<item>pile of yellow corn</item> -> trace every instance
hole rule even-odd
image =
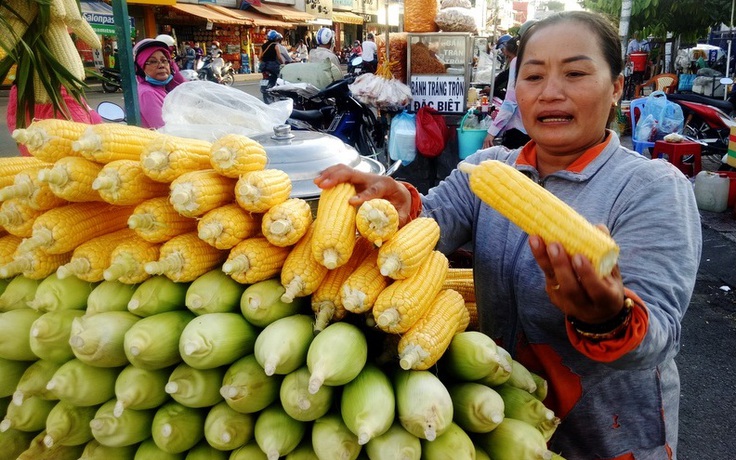
[[[35,157],[0,160],[0,222],[6,234],[0,237],[0,402],[0,449],[11,458],[149,459],[356,458],[363,452],[369,459],[454,458],[557,459],[545,446],[559,421],[543,404],[547,383],[530,373],[485,335],[476,332],[475,301],[471,270],[449,268],[447,258],[435,249],[440,229],[431,218],[418,218],[399,230],[396,210],[385,200],[371,200],[356,210],[347,201],[356,191],[346,183],[321,193],[315,218],[305,200],[290,198],[291,182],[284,172],[267,168],[267,155],[260,145],[244,136],[227,136],[212,143],[174,137],[124,125],[110,124],[89,126],[63,120],[40,120],[15,134]]]

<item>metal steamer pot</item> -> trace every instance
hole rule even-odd
[[[386,174],[386,168],[377,160],[361,156],[356,149],[346,144],[340,139],[331,135],[314,131],[291,130],[291,125],[282,124],[274,127],[273,134],[264,134],[253,136],[252,139],[261,144],[267,153],[268,159],[267,168],[279,169],[287,173],[292,183],[292,197],[306,199],[314,208],[319,197],[321,190],[313,182],[320,172],[330,166],[337,164],[344,164],[361,171],[379,174]]]

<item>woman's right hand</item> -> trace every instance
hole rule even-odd
[[[391,177],[358,171],[343,164],[331,166],[324,170],[315,178],[314,183],[322,189],[327,189],[341,183],[350,183],[356,187],[356,195],[349,200],[350,204],[357,207],[366,201],[376,198],[383,198],[392,203],[399,213],[399,222],[401,227],[408,222],[412,204],[411,194],[405,186]]]
[[[494,145],[494,141],[495,137],[493,135],[487,134],[483,142],[482,148],[485,149],[492,147]]]

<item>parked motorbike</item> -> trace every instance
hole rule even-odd
[[[231,63],[226,61],[220,71],[220,77],[218,78],[214,73],[212,69],[212,59],[209,55],[204,58],[202,66],[198,70],[198,80],[211,81],[223,84],[227,86],[232,86],[234,82],[234,70]]]
[[[112,93],[118,91],[122,86],[122,82],[121,77],[120,70],[115,68],[103,67],[100,71],[103,78],[101,81],[102,87],[103,92],[108,93]]]
[[[361,55],[357,53],[351,53],[348,58],[347,73],[352,76],[357,76],[363,73],[363,60]]]

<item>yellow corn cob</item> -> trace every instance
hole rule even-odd
[[[487,204],[495,209],[528,234],[539,236],[548,243],[559,242],[569,255],[581,254],[589,259],[600,277],[608,275],[616,264],[619,252],[619,248],[613,239],[588,221],[571,207],[513,167],[497,160],[487,160],[478,165],[461,163],[460,170],[470,174],[469,182],[472,191]]]
[[[280,272],[286,258],[290,252],[290,248],[274,246],[262,237],[252,237],[241,242],[232,248],[226,261],[223,265],[222,270],[236,281],[245,284],[253,284],[257,282],[272,278]]]
[[[19,237],[12,235],[6,234],[0,238],[0,266],[6,265],[12,261],[17,248],[21,241],[21,237]]]
[[[444,283],[442,289],[452,289],[461,294],[466,302],[475,302],[476,298],[475,293],[473,273],[472,269],[458,268],[450,268]]]
[[[58,20],[62,20],[66,18],[66,9],[63,0],[49,0],[50,12],[50,16]]]
[[[235,188],[235,195],[237,203],[244,209],[250,212],[263,213],[267,211],[272,207],[287,200],[291,192],[292,186],[290,178],[285,172],[275,169],[268,169],[250,172],[241,176],[237,182]]]
[[[328,269],[318,262],[316,260],[312,254],[311,247],[314,230],[314,225],[313,223],[303,238],[294,246],[284,262],[281,273],[281,284],[285,289],[285,293],[281,296],[281,300],[288,303],[292,302],[295,297],[303,297],[312,294],[319,286],[327,274]]]
[[[234,187],[236,180],[221,175],[212,169],[187,172],[181,175],[170,183],[170,200],[173,206],[179,214],[189,217],[198,217],[214,209],[232,202],[234,198]]]
[[[343,305],[341,295],[341,289],[343,284],[347,279],[373,251],[373,246],[372,242],[364,238],[359,238],[356,243],[355,247],[349,261],[345,264],[333,270],[329,271],[324,279],[315,292],[311,295],[311,304],[312,310],[315,314],[315,320],[314,331],[321,331],[331,323],[342,319],[346,316],[347,311]]]
[[[257,235],[261,226],[261,215],[247,212],[234,202],[214,209],[208,212],[200,218],[197,224],[198,237],[209,244],[219,249],[230,249],[242,241]]]
[[[159,197],[147,200],[137,206],[128,220],[128,226],[135,231],[143,240],[153,243],[161,243],[167,241],[176,236],[191,232],[197,230],[197,220],[180,215],[169,201],[169,197]]]
[[[290,246],[295,244],[306,232],[313,221],[312,212],[308,202],[302,199],[296,198],[292,198],[270,208],[263,216],[261,231],[266,238],[273,244],[277,246]]]
[[[315,235],[312,242],[312,252],[316,260],[324,265],[329,269],[333,269],[347,263],[352,253],[356,239],[355,219],[356,209],[347,201],[356,193],[354,185],[347,183],[341,183],[329,189],[323,190],[320,196],[315,224]]]
[[[118,245],[124,242],[133,240],[135,233],[133,230],[127,228],[113,232],[94,238],[78,246],[73,252],[71,260],[66,264],[59,267],[57,271],[58,278],[62,279],[73,275],[84,281],[93,282],[98,282],[104,280],[103,273],[109,266],[111,262],[112,252]]]
[[[469,315],[462,297],[459,293],[450,289],[440,291],[435,298],[429,308],[421,318],[404,334],[399,342],[398,348],[401,368],[405,370],[426,370],[435,365],[448,347],[454,335],[459,332],[465,331],[469,323]]]
[[[378,251],[376,250],[363,260],[363,261],[345,281],[341,288],[341,301],[345,309],[353,313],[364,313],[369,311],[373,306],[379,294],[389,285],[390,279],[382,275],[377,265],[377,261]]]
[[[118,205],[136,205],[148,199],[168,195],[168,185],[154,181],[144,175],[139,161],[131,160],[116,160],[105,165],[93,182],[92,188],[98,192],[104,201]]]
[[[158,261],[146,263],[144,269],[150,275],[163,275],[176,282],[190,282],[219,265],[227,258],[228,252],[217,249],[199,239],[196,232],[190,232],[173,238],[162,245],[160,249],[160,255]]]
[[[99,193],[92,188],[92,184],[103,167],[103,165],[86,159],[82,157],[70,157],[58,159],[50,169],[43,169],[38,172],[38,180],[48,183],[51,190],[57,196],[71,202],[79,202],[104,201]]]
[[[72,252],[57,254],[49,254],[44,251],[39,249],[27,251],[20,250],[20,245],[15,254],[12,262],[0,267],[0,278],[6,278],[20,274],[32,279],[43,279],[55,272],[60,266],[68,262],[71,258]]]
[[[13,139],[27,148],[29,153],[40,160],[51,163],[69,156],[80,156],[72,148],[72,144],[85,132],[89,125],[84,123],[61,119],[36,119],[25,129],[18,128],[14,130],[12,134]]]
[[[13,50],[37,15],[38,11],[38,3],[34,1],[22,1],[9,2],[7,1],[0,3],[0,14],[5,20],[4,26],[0,31],[0,41],[3,45],[0,49],[0,59],[3,59],[7,54],[8,50]]]
[[[378,258],[378,264],[383,275],[399,280],[408,278],[417,271],[439,240],[440,232],[439,226],[433,218],[420,217],[410,222],[403,227],[385,244],[380,247]]]
[[[155,131],[135,126],[115,123],[104,123],[95,125],[90,125],[78,139],[72,143],[72,149],[86,159],[105,164],[119,159],[139,160],[146,145],[157,137],[162,135]]]
[[[87,21],[82,17],[79,5],[76,0],[63,0],[64,7],[66,15],[65,16],[64,21],[76,36],[79,39],[83,41],[93,49],[101,49],[102,46],[98,35]]]
[[[40,248],[51,254],[60,254],[72,251],[78,246],[92,238],[125,228],[126,223],[134,208],[122,206],[116,206],[105,203],[74,203],[46,211],[34,221],[32,236],[23,241],[20,246],[20,250],[28,250]]]
[[[267,155],[263,147],[257,142],[243,135],[235,134],[228,134],[221,137],[212,144],[210,154],[210,162],[212,167],[222,175],[233,178],[237,178],[241,175],[253,171],[265,169],[267,162]]]
[[[137,235],[132,240],[121,243],[114,248],[111,254],[111,261],[109,266],[104,270],[103,275],[104,279],[108,281],[116,280],[126,284],[139,284],[152,276],[146,272],[144,267],[146,263],[157,261],[160,255],[160,243],[152,243],[144,240]]]
[[[359,207],[356,216],[356,227],[360,234],[371,241],[379,247],[390,238],[398,231],[399,219],[398,211],[388,200],[382,199],[373,199],[365,202]]]
[[[12,185],[16,174],[33,167],[40,166],[48,166],[47,162],[38,159],[34,157],[0,157],[0,188]]]
[[[33,209],[40,210],[46,210],[66,204],[66,200],[56,196],[47,183],[38,180],[38,171],[43,168],[31,168],[17,174],[14,181],[13,185],[0,189],[0,200],[16,199],[26,204]]]
[[[71,36],[67,30],[67,26],[62,19],[52,18],[48,26],[43,34],[43,38],[49,51],[58,62],[75,77],[81,81],[85,78],[84,64]]]
[[[41,76],[38,71],[34,69],[32,73],[32,78],[34,97],[34,102],[37,104],[51,104],[51,98],[47,89],[45,85],[45,80]]]
[[[408,278],[396,281],[380,293],[373,307],[372,311],[378,327],[386,332],[395,333],[404,333],[423,316],[440,290],[442,286],[448,270],[448,260],[443,254],[437,251],[433,251],[415,274]]]
[[[11,199],[0,204],[0,225],[9,233],[18,237],[27,238],[31,236],[34,222],[39,217],[46,211],[33,209],[28,203],[17,199]]]
[[[469,322],[467,330],[474,331],[479,331],[480,328],[477,305],[476,302],[469,302],[465,301],[465,307],[468,312],[469,316]]]
[[[184,173],[198,170],[211,169],[209,154],[211,147],[211,143],[203,140],[183,138],[159,134],[153,141],[147,144],[140,157],[144,173],[153,180],[169,183]]]

